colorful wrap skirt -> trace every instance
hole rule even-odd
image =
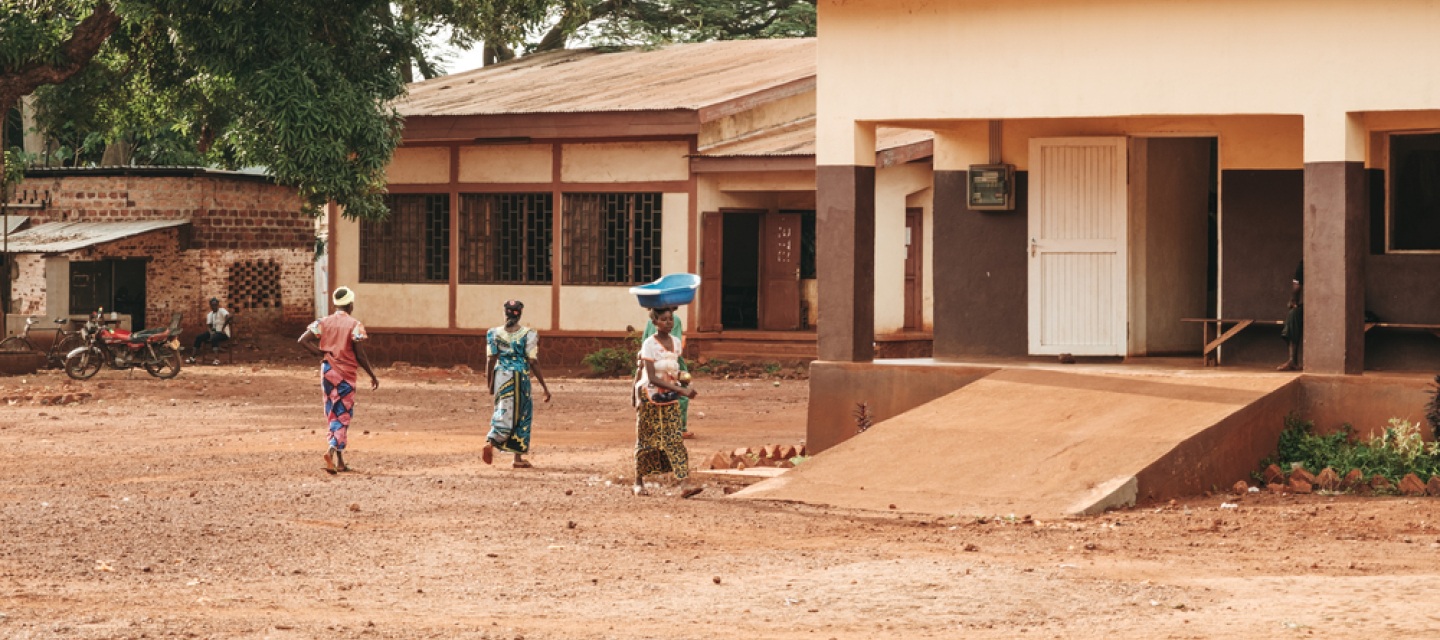
[[[520,454],[528,453],[530,448],[531,428],[533,409],[528,371],[516,371],[497,366],[495,373],[495,384],[494,409],[487,438],[503,451]]]
[[[348,428],[353,416],[355,396],[355,381],[345,379],[339,370],[331,366],[328,361],[322,364],[322,386],[326,419],[328,423],[328,444],[338,450],[342,450],[346,448]]]
[[[681,432],[682,410],[680,404],[657,405],[643,400],[637,409],[637,437],[635,453],[636,475],[640,478],[649,475],[673,472],[677,478],[683,480],[689,476],[688,452],[683,443]]]

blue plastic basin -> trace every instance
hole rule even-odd
[[[644,285],[633,287],[628,291],[636,296],[641,306],[647,308],[678,306],[691,303],[694,299],[696,290],[702,281],[698,275],[682,273],[666,275],[654,282]]]

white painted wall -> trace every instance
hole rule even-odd
[[[819,161],[827,165],[865,165],[860,147],[874,148],[863,123],[975,120],[1236,114],[1292,115],[1304,118],[1304,162],[1364,159],[1364,119],[1350,114],[1440,109],[1440,82],[1426,72],[1428,61],[1440,58],[1440,3],[1424,0],[1218,0],[1183,2],[1084,2],[1072,0],[1016,0],[999,3],[950,0],[820,0],[819,84]]]
[[[504,303],[509,300],[517,299],[524,303],[523,323],[538,330],[552,330],[552,288],[548,285],[462,285],[457,286],[457,326],[462,329],[487,329],[504,324]]]
[[[904,328],[904,314],[905,212],[911,195],[933,188],[933,172],[929,163],[911,163],[877,170],[876,174],[875,269],[875,333],[880,334],[896,333]],[[925,257],[927,265],[930,261],[928,252]]]

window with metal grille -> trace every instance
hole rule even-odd
[[[449,281],[450,200],[447,194],[387,195],[390,218],[380,222],[362,221],[360,231],[360,254],[361,282],[376,283],[437,283]]]
[[[517,283],[548,284],[552,281],[551,250],[553,242],[553,195],[548,193],[526,194],[465,194],[461,195],[459,266],[459,282],[465,284],[488,283]]]
[[[566,284],[635,284],[652,282],[660,277],[662,203],[662,193],[641,194],[565,194],[563,203],[564,275]]]

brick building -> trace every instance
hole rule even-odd
[[[23,326],[23,317],[36,314],[51,318],[87,314],[98,307],[130,316],[134,327],[164,325],[172,313],[181,312],[187,336],[201,329],[208,299],[215,296],[236,315],[236,326],[243,332],[291,331],[314,317],[314,272],[315,220],[304,212],[294,189],[277,185],[264,176],[193,168],[126,168],[31,170],[20,189],[50,191],[50,204],[44,211],[26,211],[29,221],[9,237],[9,251],[17,267],[5,290],[0,290],[8,335]]]

